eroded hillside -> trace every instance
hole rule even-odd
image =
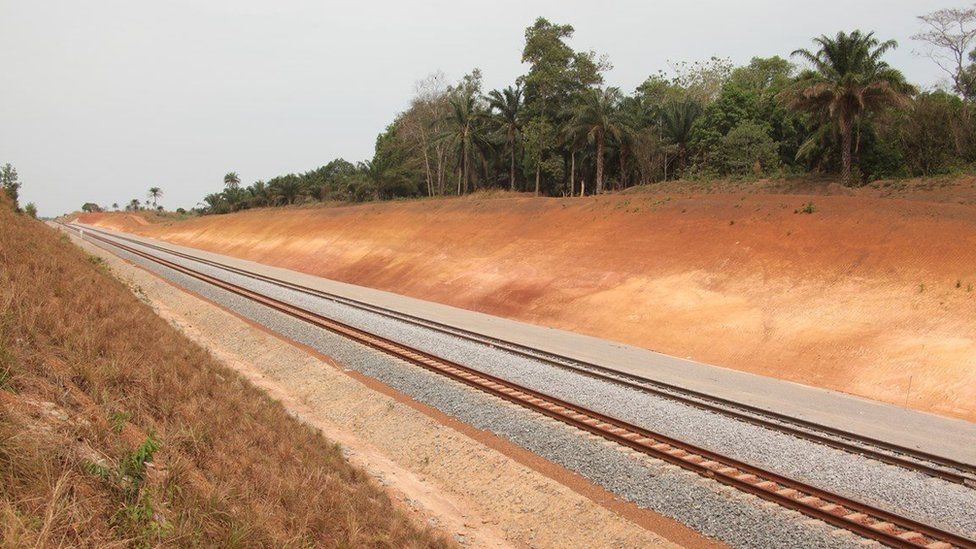
[[[310,208],[277,208],[147,225],[119,213],[82,216],[83,221],[340,280],[535,323],[586,333],[704,362],[815,385],[951,416],[976,419],[976,207],[968,201],[894,193],[911,200],[886,198],[883,189],[858,195],[637,193],[581,199],[473,198]],[[972,195],[973,181],[955,186]]]

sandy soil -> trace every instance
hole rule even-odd
[[[81,246],[104,259],[114,274],[125,281],[164,318],[281,403],[292,414],[320,430],[325,437],[340,444],[350,461],[368,471],[419,521],[434,524],[465,545],[476,547],[723,547],[675,521],[626,503],[591,482],[493,435],[472,428],[355,372],[308,348],[280,338],[250,322],[91,245],[73,238]]]
[[[814,195],[743,192],[732,194],[678,194],[666,188],[585,199],[552,199],[519,197],[450,199],[334,207],[270,209],[145,226],[120,215],[83,215],[83,221],[348,282],[507,317],[621,341],[673,355],[841,391],[955,417],[976,420],[976,204],[976,179],[908,185],[897,183],[853,191],[842,189]],[[811,202],[815,212],[802,211]]]

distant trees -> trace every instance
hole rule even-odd
[[[835,124],[841,140],[841,175],[843,184],[849,185],[851,177],[854,126],[868,113],[878,113],[890,107],[908,105],[909,95],[915,90],[906,83],[903,76],[881,59],[884,54],[898,45],[893,39],[881,43],[871,32],[865,34],[855,30],[850,33],[840,32],[834,37],[823,36],[813,39],[819,47],[815,53],[805,49],[794,50],[793,55],[812,63],[813,69],[803,72],[795,84],[785,95],[790,106],[810,113]]]
[[[156,209],[158,200],[163,194],[162,190],[158,187],[149,187],[148,194],[148,198],[152,200],[152,205]]]
[[[15,209],[19,209],[19,190],[21,185],[16,168],[9,163],[5,163],[0,169],[0,186],[13,203]]]
[[[966,64],[967,57],[972,55],[970,48],[976,37],[976,8],[945,8],[917,17],[923,24],[923,30],[911,38],[926,43],[928,47],[927,55],[952,79],[954,92],[969,99],[976,97],[976,71],[968,70]]]
[[[237,189],[241,181],[239,175],[235,172],[229,172],[224,176],[223,180],[225,187],[229,189]]]
[[[502,90],[492,90],[487,96],[490,113],[500,136],[504,137],[509,149],[510,168],[509,173],[509,191],[516,191],[516,170],[517,148],[518,141],[521,135],[522,123],[522,90],[520,84],[514,87],[510,86]]]
[[[951,90],[919,93],[883,58],[896,44],[858,30],[817,37],[814,49],[793,51],[793,59],[757,56],[741,67],[721,57],[689,62],[669,62],[668,70],[655,72],[630,93],[604,85],[604,74],[612,65],[593,51],[573,49],[574,27],[539,18],[525,29],[521,59],[527,70],[510,85],[484,93],[478,68],[453,83],[438,71],[419,81],[408,105],[377,137],[371,159],[355,163],[339,158],[309,172],[282,175],[244,187],[236,171],[226,174],[223,188],[205,197],[198,207],[203,213],[222,213],[251,208],[321,201],[356,201],[463,194],[486,189],[528,190],[541,195],[582,195],[667,180],[716,177],[761,177],[812,172],[839,174],[844,184],[857,185],[875,178],[939,174],[976,167],[976,8],[940,10],[920,17],[921,31],[914,37],[931,47],[929,53],[951,78]]]
[[[623,97],[618,88],[611,87],[602,90],[598,89],[590,89],[580,95],[579,103],[573,112],[572,117],[568,122],[567,131],[569,135],[584,136],[587,141],[595,146],[596,155],[595,192],[600,195],[604,189],[604,166],[606,141],[610,137],[616,138],[618,142],[623,142],[624,136],[630,130],[620,111],[620,103]]]
[[[82,205],[81,209],[83,212],[92,213],[100,212],[102,211],[101,207],[94,203],[90,202],[87,202]]]

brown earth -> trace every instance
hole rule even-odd
[[[841,391],[968,420],[976,417],[976,178],[881,183],[855,191],[828,184],[726,183],[681,194],[675,184],[586,199],[555,199],[512,196],[414,201],[334,207],[280,208],[145,225],[126,216],[107,214],[81,215],[81,221],[348,282],[525,321],[590,334],[704,362]]]

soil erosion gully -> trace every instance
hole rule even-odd
[[[954,547],[976,549],[976,541],[857,501],[672,438],[448,360],[357,328],[156,256],[104,236],[84,227],[84,236],[124,251],[250,300],[307,323],[343,336],[354,341],[494,396],[521,406],[650,456],[676,465],[735,488],[892,547],[927,547],[932,549]],[[80,234],[80,229],[69,227]]]

